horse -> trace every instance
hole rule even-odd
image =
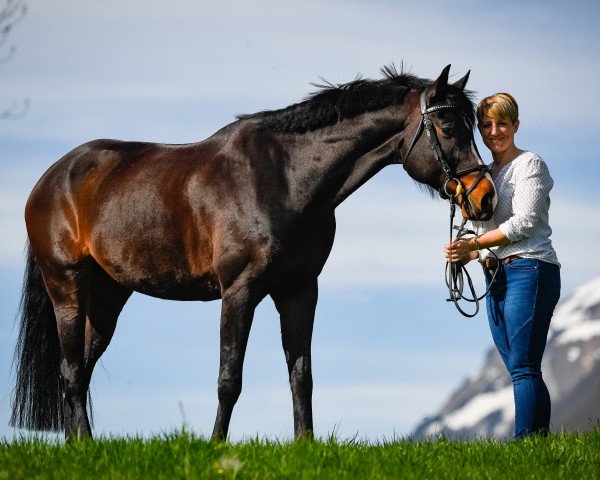
[[[36,183],[26,203],[27,255],[21,299],[19,335],[15,351],[16,385],[13,393],[11,426],[33,430],[63,431],[66,439],[92,437],[88,408],[89,386],[94,366],[110,343],[120,312],[133,291],[164,299],[209,301],[221,299],[218,406],[211,440],[226,440],[233,408],[241,392],[243,362],[255,307],[270,295],[280,317],[281,334],[292,395],[295,438],[313,437],[311,345],[319,276],[330,253],[336,229],[335,208],[386,165],[402,165],[411,178],[433,192],[456,199],[464,218],[483,220],[491,218],[496,200],[494,185],[476,149],[473,135],[474,110],[470,92],[464,89],[470,72],[450,85],[448,65],[434,82],[397,69],[392,65],[381,68],[381,79],[358,78],[346,84],[324,84],[299,102],[282,109],[242,115],[203,141],[187,144],[165,144],[98,139],[76,147],[51,166]]]

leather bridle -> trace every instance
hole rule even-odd
[[[453,205],[455,201],[455,196],[462,194],[463,204],[469,215],[474,216],[472,207],[469,200],[469,195],[484,177],[488,173],[488,169],[481,159],[474,140],[472,139],[473,150],[478,158],[479,164],[460,170],[456,170],[455,166],[450,164],[446,159],[431,119],[429,114],[433,112],[445,109],[454,109],[459,110],[458,106],[450,102],[429,107],[426,106],[426,91],[423,91],[420,96],[421,120],[402,162],[404,165],[418,140],[423,130],[426,132],[429,144],[438,162],[446,175],[446,179],[439,191],[440,196],[446,199],[450,199]],[[467,190],[459,179],[464,176],[474,172],[479,172],[479,176]],[[449,182],[455,182],[457,186],[454,193],[448,191]]]

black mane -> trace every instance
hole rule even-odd
[[[279,110],[265,111],[244,115],[237,115],[239,120],[257,120],[261,127],[272,132],[302,133],[332,125],[341,120],[353,117],[360,114],[375,111],[401,102],[410,90],[423,91],[433,80],[419,78],[402,70],[398,72],[395,66],[391,64],[382,68],[383,78],[376,80],[359,78],[346,84],[334,84],[322,79],[323,84],[312,84],[319,89],[308,95],[303,101]],[[474,120],[474,107],[469,94],[465,95],[460,89],[449,86],[449,97],[457,103],[472,125]]]

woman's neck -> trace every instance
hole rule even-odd
[[[500,168],[509,163],[519,156],[523,151],[514,145],[512,147],[502,152],[494,153],[492,154],[494,166],[497,168]]]

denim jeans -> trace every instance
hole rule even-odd
[[[560,295],[560,269],[557,265],[534,259],[518,258],[510,263],[502,266],[486,298],[487,313],[492,336],[497,349],[512,379],[514,392],[515,410],[515,438],[522,438],[535,433],[546,434],[549,428],[551,408],[550,396],[542,377],[541,364],[551,318]],[[491,279],[491,273],[484,268],[488,286]]]

